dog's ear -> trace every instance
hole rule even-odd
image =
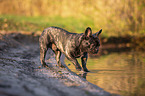
[[[85,32],[85,36],[88,37],[90,37],[92,35],[92,31],[90,27],[88,27]]]
[[[100,31],[92,35],[96,35],[95,36],[99,37],[100,33],[101,35],[102,30],[102,28]]]

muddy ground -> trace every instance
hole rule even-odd
[[[83,78],[83,77],[79,76],[72,72],[67,68],[63,69],[58,67],[54,58],[54,53],[50,51],[47,53],[52,55],[47,56],[47,62],[50,66],[50,68],[44,68],[38,67],[42,64],[40,64],[39,55],[39,51],[38,38],[40,37],[34,34],[30,35],[18,34],[14,33],[12,34],[8,34],[4,35],[0,34],[0,96],[110,96],[111,94],[105,91],[97,86],[90,83]],[[84,75],[84,72],[80,72],[81,75]],[[63,63],[64,56],[61,57]]]

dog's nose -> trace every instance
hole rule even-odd
[[[98,49],[96,49],[96,51],[95,49],[93,53],[96,54],[98,53]]]
[[[99,49],[98,47],[95,51],[96,55],[98,53]]]
[[[97,54],[99,50],[98,49],[95,53]]]

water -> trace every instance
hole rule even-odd
[[[89,57],[87,65],[88,69],[92,72],[90,72],[86,74],[78,73],[75,69],[72,63],[71,64],[69,67],[70,69],[78,74],[80,74],[90,82],[100,87],[109,92],[114,94],[118,94],[124,96],[145,96],[145,52],[139,52],[131,51],[133,52],[110,53],[106,55],[101,55],[100,57],[90,58]],[[65,64],[69,64],[70,63],[67,59]],[[79,61],[80,63],[80,58]]]

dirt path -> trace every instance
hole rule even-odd
[[[49,68],[39,68],[40,65],[39,56],[38,36],[27,35],[17,34],[10,34],[5,36],[1,35],[0,36],[0,96],[110,96],[110,94],[102,89],[88,82],[83,78],[78,76],[74,73],[65,69],[58,68],[56,65],[56,60],[55,62],[54,56],[52,52],[50,52],[51,56],[49,55],[47,59],[49,59],[48,62],[51,67]]]

